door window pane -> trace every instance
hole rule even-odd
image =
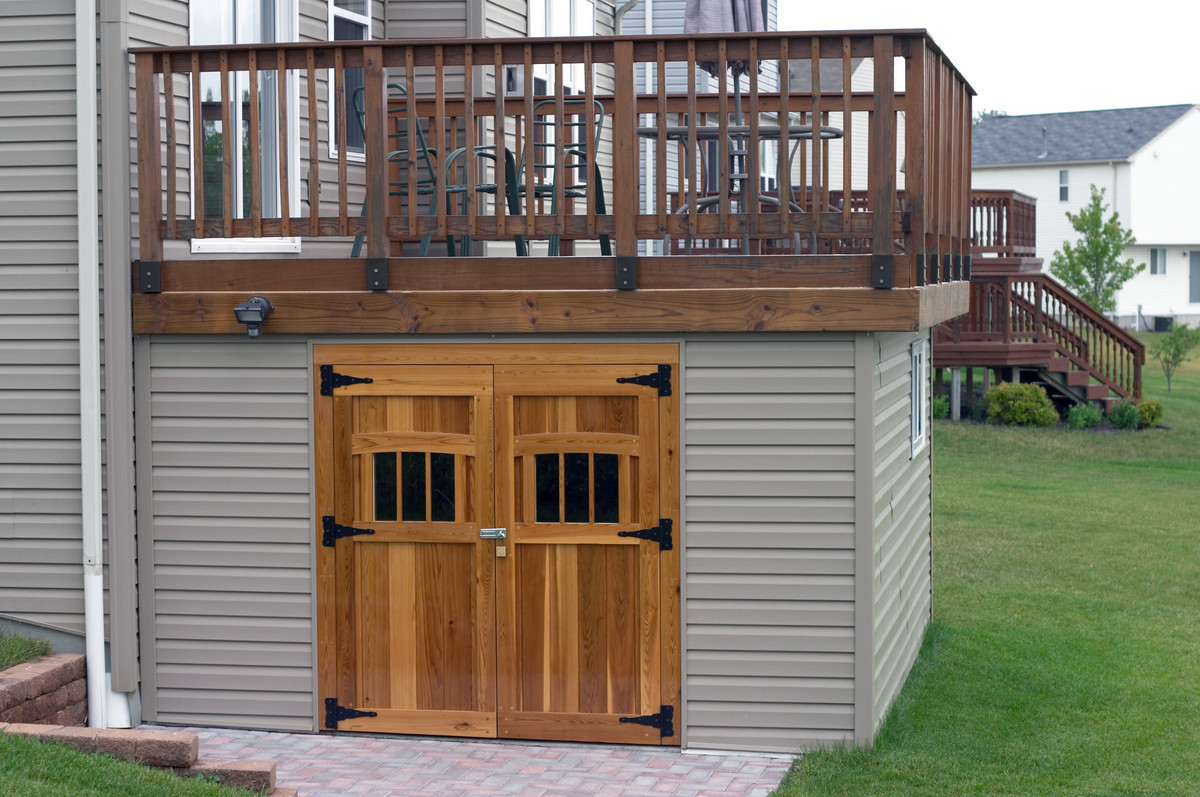
[[[374,519],[378,521],[395,521],[397,517],[397,475],[396,471],[397,459],[395,452],[381,452],[373,454],[374,499]]]
[[[537,454],[535,458],[536,502],[535,522],[559,523],[559,454]]]
[[[401,483],[402,495],[402,520],[410,522],[422,522],[427,519],[426,506],[426,456],[424,452],[402,452],[401,457],[402,479]]]
[[[565,523],[589,523],[590,486],[589,465],[589,455],[584,453],[568,453],[563,455],[564,463],[564,505]]]
[[[432,503],[432,514],[431,519],[435,522],[455,522],[455,458],[454,454],[438,453],[433,453],[429,456],[431,461]]]
[[[594,522],[599,523],[619,523],[619,456],[614,454],[595,454],[593,458],[594,482]]]

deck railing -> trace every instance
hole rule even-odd
[[[673,253],[800,256],[814,262],[842,255],[826,283],[845,286],[904,287],[964,278],[969,250],[970,87],[922,30],[857,33],[783,33],[569,39],[340,42],[140,49],[135,54],[140,258],[148,264],[191,253],[170,241],[260,238],[343,239],[319,250],[344,258],[356,237],[366,258],[382,259],[426,250],[423,242],[493,241],[492,258],[531,243],[561,240],[560,255],[608,237],[617,259]],[[793,85],[779,63],[809,62],[812,83]],[[569,129],[591,107],[603,107],[603,125],[586,124]],[[552,185],[588,184],[554,202]],[[706,91],[701,62],[714,62],[717,76]],[[738,88],[727,68],[739,62],[747,66]],[[840,91],[821,91],[832,73],[840,76]]]
[[[1119,396],[1140,400],[1141,370],[1145,362],[1145,349],[1142,343],[1081,300],[1051,277],[1039,272],[1014,274],[974,275],[971,281],[971,311],[940,326],[936,345],[952,345],[958,343],[993,343],[1016,347],[1022,344],[1052,344],[1056,355],[1069,359],[1075,369],[1086,371]]]
[[[973,254],[988,257],[1018,258],[1036,256],[1036,199],[1015,191],[987,190],[974,189],[971,193],[971,229]]]

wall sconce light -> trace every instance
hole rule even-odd
[[[259,338],[262,334],[262,325],[270,313],[274,308],[267,299],[261,296],[255,296],[235,306],[234,310],[237,321],[247,326],[247,333],[250,338]]]

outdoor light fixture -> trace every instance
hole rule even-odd
[[[267,299],[261,296],[255,296],[237,305],[234,309],[236,319],[240,323],[246,324],[248,336],[253,339],[262,336],[262,325],[270,313],[274,308]]]

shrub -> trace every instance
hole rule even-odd
[[[1110,418],[1114,426],[1120,429],[1130,430],[1134,430],[1139,427],[1140,415],[1136,405],[1129,401],[1122,401],[1112,410]]]
[[[1076,404],[1071,406],[1068,411],[1067,422],[1071,429],[1081,429],[1100,425],[1103,421],[1103,415],[1099,408],[1092,404]]]
[[[1054,426],[1060,419],[1044,388],[1036,385],[1023,383],[1001,383],[988,392],[987,397],[989,422],[1021,426]]]
[[[944,396],[934,396],[931,401],[932,417],[936,419],[944,419],[949,417],[950,409],[950,401],[948,397]]]
[[[1164,413],[1163,405],[1159,401],[1151,399],[1146,399],[1137,404],[1139,419],[1138,427],[1143,429],[1156,426],[1161,419]]]

